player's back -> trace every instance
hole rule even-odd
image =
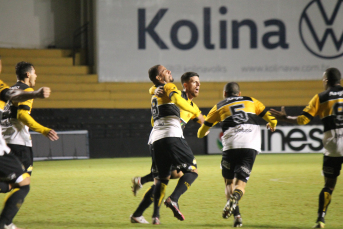
[[[225,99],[220,102],[213,107],[208,116],[212,117],[213,124],[216,121],[220,121],[223,123],[221,124],[223,133],[222,141],[223,145],[223,150],[233,149],[240,148],[249,148],[257,150],[259,153],[261,150],[261,140],[260,127],[256,120],[257,116],[263,117],[265,113],[265,107],[262,103],[255,99],[250,97],[244,96],[233,96]]]

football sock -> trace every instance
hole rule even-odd
[[[154,193],[154,207],[153,218],[155,217],[159,217],[159,212],[160,206],[165,195],[167,185],[168,185],[169,180],[158,180],[155,186]]]
[[[156,185],[152,185],[145,193],[142,200],[139,205],[135,212],[133,213],[133,217],[138,217],[142,216],[144,211],[153,203],[153,194],[155,186]]]
[[[19,188],[13,189],[11,192],[11,194],[5,202],[4,207],[0,216],[0,224],[1,226],[4,222],[7,225],[11,224],[13,219],[19,210],[24,201],[24,200],[30,189],[30,185],[26,185]]]
[[[234,216],[240,215],[239,206],[237,205],[233,212]]]
[[[243,192],[239,189],[235,189],[233,194],[234,198],[235,196],[238,202],[239,201],[243,195]]]
[[[9,184],[4,182],[0,182],[0,193],[6,193],[10,191]]]
[[[141,185],[144,185],[145,183],[154,181],[153,174],[151,173],[149,174],[145,175],[147,176],[141,177]]]
[[[187,191],[198,176],[198,174],[194,172],[189,172],[191,173],[186,173],[180,178],[176,187],[170,197],[173,201],[178,202],[179,199],[181,195]]]
[[[327,209],[331,201],[332,192],[334,192],[331,189],[327,188],[324,187],[320,193],[319,196],[319,201],[318,216],[318,220],[322,218],[324,221],[324,216],[326,215]]]

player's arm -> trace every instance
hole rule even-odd
[[[209,129],[217,123],[219,118],[219,115],[217,111],[217,105],[215,105],[210,111],[206,118],[204,122],[198,130],[197,136],[198,138],[202,138],[206,136],[209,132]]]
[[[4,89],[1,93],[1,100],[6,101],[10,100],[14,102],[23,102],[27,100],[38,98],[48,98],[50,95],[51,91],[49,87],[43,87],[35,91],[26,91],[15,89]]]
[[[273,132],[275,131],[277,123],[277,119],[273,116],[272,115],[269,111],[267,111],[264,105],[258,100],[254,98],[251,99],[253,100],[255,107],[255,113],[259,116],[263,118],[267,123],[267,128],[271,130]]]
[[[281,111],[276,111],[275,109],[271,109],[270,111],[271,113],[277,120],[300,125],[305,125],[309,123],[316,115],[316,114],[319,109],[319,99],[318,95],[315,95],[309,103],[304,109],[301,115],[297,116],[288,116],[283,105],[281,108]]]
[[[17,115],[17,119],[21,121],[21,122],[29,127],[29,129],[30,129],[36,132],[40,133],[45,136],[49,138],[51,141],[58,140],[59,138],[57,134],[54,130],[43,126],[38,123],[32,118],[27,109],[18,109]]]

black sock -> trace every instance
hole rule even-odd
[[[240,212],[238,204],[234,210],[233,215],[234,213],[234,216],[240,215]]]
[[[189,172],[191,173],[186,173],[180,178],[176,187],[170,197],[173,201],[178,202],[179,199],[181,195],[187,191],[198,176],[198,174],[194,172]]]
[[[0,193],[6,193],[10,191],[9,184],[4,182],[0,182]]]
[[[13,190],[13,193],[6,201],[0,217],[0,225],[4,224],[8,225],[11,224],[13,219],[19,210],[24,201],[24,200],[30,189],[30,185],[26,185],[19,188],[18,190],[16,189]]]
[[[154,193],[154,208],[153,217],[159,217],[159,212],[160,206],[165,195],[167,185],[168,185],[169,180],[158,180],[155,186]]]
[[[233,194],[234,198],[235,196],[238,202],[239,201],[243,195],[243,192],[239,189],[235,189]]]
[[[144,185],[145,183],[154,181],[153,174],[151,173],[149,174],[145,175],[147,176],[141,177],[141,184]]]
[[[321,191],[319,195],[319,202],[318,215],[318,219],[316,220],[322,219],[320,220],[324,220],[325,214],[326,216],[327,209],[331,201],[331,196],[333,191],[331,189],[327,188],[324,187]]]
[[[133,217],[138,217],[142,216],[144,211],[153,203],[153,194],[155,186],[156,185],[152,185],[151,188],[146,191],[143,198],[135,212],[133,213]]]

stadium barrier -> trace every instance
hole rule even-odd
[[[311,126],[278,126],[275,132],[268,131],[265,126],[261,126],[261,137],[262,145],[261,147],[262,153],[323,153],[323,145],[322,141],[323,135],[323,125],[313,125]],[[208,154],[222,154],[222,149],[221,137],[223,134],[221,128],[213,128],[208,135],[207,140],[207,146]]]
[[[41,160],[51,160],[58,159],[56,160],[67,159],[89,159],[89,147],[88,130],[81,130],[79,131],[57,131],[58,137],[59,135],[59,140],[55,141],[51,141],[46,137],[40,134],[35,132],[31,132],[34,156],[34,161]]]

